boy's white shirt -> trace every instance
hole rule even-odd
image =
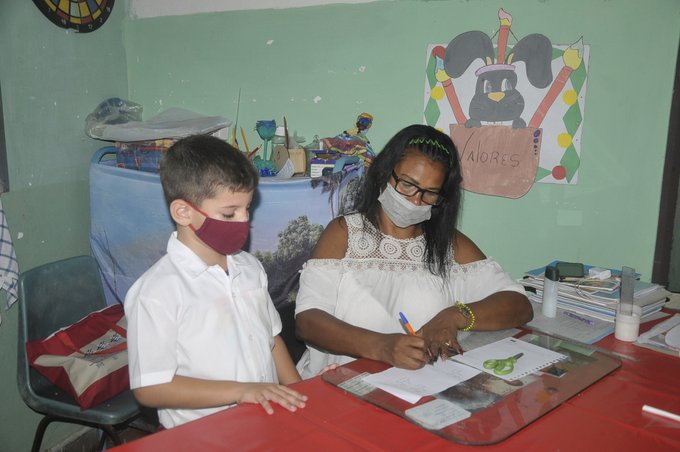
[[[244,251],[228,256],[229,275],[219,266],[208,266],[176,237],[176,231],[169,239],[167,253],[137,280],[126,295],[125,308],[128,325],[128,348],[131,389],[170,382],[175,374],[194,378],[248,382],[278,382],[276,368],[271,352],[274,345],[274,337],[281,332],[281,321],[267,290],[267,277],[261,264],[255,257]],[[164,427],[170,428],[229,407],[229,406],[205,409],[159,409],[159,420]]]

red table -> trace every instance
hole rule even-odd
[[[293,414],[276,406],[274,415],[268,416],[260,406],[242,405],[169,430],[148,436],[116,448],[116,452],[137,452],[185,450],[205,451],[233,449],[244,450],[319,450],[323,448],[329,451],[356,450],[413,450],[417,451],[436,450],[483,449],[535,451],[556,450],[680,450],[680,423],[641,411],[645,404],[680,414],[680,358],[670,356],[615,340],[612,335],[595,344],[599,347],[637,358],[637,362],[623,360],[620,368],[496,446],[463,446],[450,442],[382,409],[361,400],[323,381],[319,377],[298,383],[293,387],[310,397],[306,407]]]

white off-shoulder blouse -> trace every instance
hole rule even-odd
[[[405,333],[399,321],[399,312],[403,312],[416,331],[442,310],[454,305],[456,301],[471,304],[499,291],[514,291],[525,294],[523,287],[509,276],[496,261],[490,258],[462,265],[456,263],[452,252],[448,277],[444,279],[431,273],[423,260],[425,253],[425,243],[424,236],[408,239],[396,239],[381,232],[360,214],[344,216],[348,229],[348,243],[346,255],[341,259],[311,259],[303,267],[296,302],[296,314],[309,309],[320,309],[349,324],[381,333]],[[343,364],[355,359],[348,356],[330,354],[309,344],[307,350],[296,366],[304,379],[317,375],[326,365],[334,363]]]

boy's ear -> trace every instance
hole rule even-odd
[[[188,226],[192,221],[192,213],[193,209],[189,206],[187,202],[181,199],[177,199],[172,201],[169,207],[169,211],[172,218],[176,224],[183,226]]]

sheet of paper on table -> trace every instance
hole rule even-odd
[[[422,369],[410,370],[393,367],[382,372],[363,377],[364,381],[410,403],[416,403],[421,397],[434,394],[467,380],[480,373],[478,369],[449,360],[439,360],[431,365],[425,365]]]

